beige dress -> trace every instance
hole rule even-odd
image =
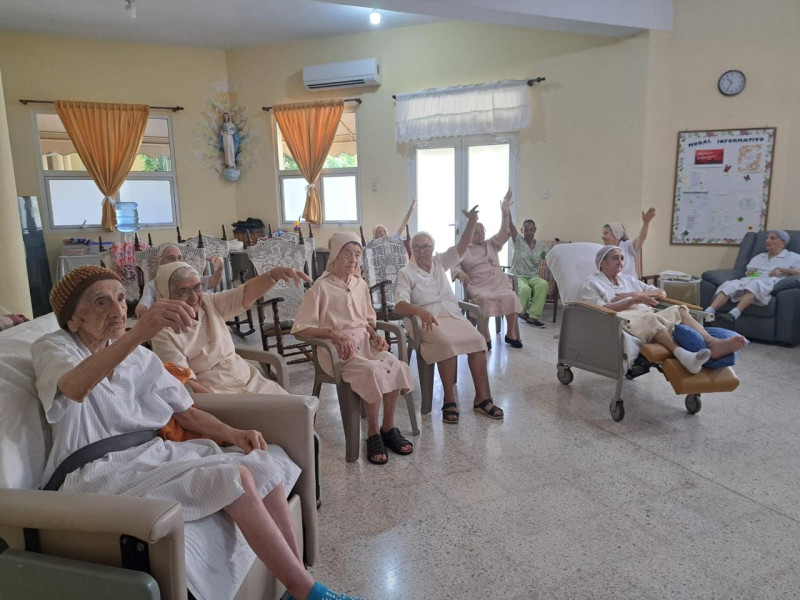
[[[440,362],[459,355],[486,351],[487,347],[482,334],[462,315],[445,270],[455,267],[460,260],[456,247],[452,247],[443,253],[434,255],[430,272],[423,270],[413,261],[399,271],[395,291],[395,302],[403,301],[424,308],[436,316],[438,323],[429,331],[423,330],[420,351],[425,361],[430,364]],[[411,331],[410,325],[406,330]]]
[[[288,393],[276,383],[263,376],[256,367],[236,354],[230,331],[224,322],[243,312],[244,285],[234,289],[212,294],[204,293],[198,313],[199,326],[178,335],[170,329],[161,330],[152,340],[153,350],[164,363],[171,362],[180,367],[187,367],[192,371],[191,378],[216,393],[226,393],[283,394]]]
[[[522,307],[519,299],[512,286],[508,277],[502,270],[499,263],[499,252],[509,237],[508,233],[499,233],[480,245],[471,244],[461,259],[460,263],[452,268],[451,273],[454,280],[458,273],[466,273],[469,278],[468,287],[469,301],[473,302],[481,308],[484,317],[491,317],[522,313]]]
[[[384,394],[399,390],[404,393],[415,388],[409,366],[387,351],[377,351],[370,343],[368,325],[374,326],[376,318],[366,283],[358,275],[351,275],[346,282],[331,273],[326,271],[304,295],[302,303],[295,318],[292,334],[308,328],[328,328],[347,335],[355,347],[355,355],[346,361],[340,360],[342,377],[363,400],[370,404],[380,402]],[[327,373],[332,374],[331,360],[326,351],[321,350],[319,354],[320,365]]]

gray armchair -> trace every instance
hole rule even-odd
[[[775,286],[770,303],[766,306],[751,306],[746,309],[740,318],[733,323],[717,319],[712,325],[730,328],[747,337],[767,342],[794,345],[800,343],[800,276],[786,278]],[[704,307],[709,305],[718,287],[726,281],[744,277],[747,263],[756,255],[765,251],[765,243],[767,232],[748,232],[743,239],[733,268],[710,270],[703,273],[700,286],[701,303]],[[800,230],[788,231],[791,239],[787,249],[800,254]],[[734,307],[730,302],[720,312],[726,312]]]

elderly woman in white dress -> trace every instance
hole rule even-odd
[[[279,447],[268,447],[260,432],[233,429],[192,405],[192,400],[183,386],[165,370],[156,356],[141,345],[167,326],[180,333],[196,328],[195,310],[180,300],[157,300],[132,329],[126,332],[126,305],[123,285],[114,271],[88,265],[68,273],[52,289],[51,304],[62,330],[41,337],[32,347],[38,393],[52,432],[52,447],[44,474],[45,489],[180,500],[188,524],[226,512],[230,519],[218,519],[220,541],[228,550],[232,559],[187,570],[188,587],[198,597],[232,598],[241,579],[221,591],[220,579],[228,581],[230,572],[237,569],[236,557],[248,554],[248,545],[297,599],[327,598],[328,589],[315,582],[304,567],[292,530],[286,494],[299,476],[299,470]],[[210,439],[176,442],[163,441],[154,432],[174,416],[185,428],[239,447],[237,451],[224,451]],[[96,453],[100,457],[69,471],[63,461],[79,450],[93,450],[101,440],[115,449]]]
[[[786,277],[800,275],[800,255],[786,249],[790,240],[789,234],[782,230],[773,230],[768,233],[765,243],[766,252],[761,253],[752,258],[748,264],[744,278],[727,281],[718,288],[710,306],[706,308],[706,312],[713,314],[730,301],[737,302],[736,306],[728,313],[719,315],[722,319],[737,320],[746,308],[753,304],[757,306],[766,306],[770,302],[772,290],[777,282]]]
[[[163,362],[190,369],[186,383],[196,393],[286,393],[278,384],[266,378],[252,365],[237,354],[226,321],[250,308],[254,302],[265,294],[280,280],[294,282],[296,286],[311,280],[304,273],[289,268],[277,267],[249,280],[244,284],[233,289],[211,294],[203,292],[201,280],[195,269],[187,263],[173,262],[159,268],[155,280],[159,299],[179,300],[185,302],[196,312],[197,326],[187,331],[177,332],[164,328],[152,340],[153,350]]]
[[[685,306],[672,306],[656,312],[653,308],[658,305],[658,299],[666,297],[666,291],[647,284],[623,272],[625,259],[624,251],[615,245],[605,245],[597,252],[595,263],[599,271],[587,280],[581,291],[581,299],[617,312],[618,317],[624,320],[624,328],[627,332],[645,342],[655,341],[666,347],[691,374],[698,374],[706,361],[730,354],[744,347],[746,340],[741,336],[724,339],[714,338],[693,318]],[[691,353],[677,345],[671,334],[678,322],[699,332],[708,348]]]
[[[649,225],[656,213],[655,208],[651,207],[646,212],[642,211],[642,227],[637,237],[633,240],[629,239],[625,228],[620,222],[611,222],[604,225],[601,233],[602,243],[605,245],[611,245],[620,247],[623,251],[625,261],[624,274],[634,277],[638,277],[636,270],[635,260],[640,252],[647,237],[649,229]]]
[[[422,324],[421,355],[428,364],[437,363],[443,388],[444,400],[442,408],[443,422],[452,424],[459,423],[459,412],[453,390],[455,382],[458,356],[466,353],[475,388],[474,411],[492,419],[503,419],[503,410],[494,404],[489,394],[487,384],[486,343],[482,334],[477,331],[462,314],[446,273],[461,261],[471,241],[478,218],[476,207],[468,212],[464,211],[468,223],[457,245],[440,254],[432,254],[436,243],[428,233],[418,232],[412,239],[412,261],[399,271],[395,292],[395,312],[411,318],[419,318]]]
[[[223,273],[224,262],[221,256],[216,256],[208,259],[212,266],[213,274],[211,275],[202,276],[200,280],[203,285],[203,290],[214,289],[220,283]],[[136,307],[135,313],[139,319],[143,314],[157,299],[157,293],[155,283],[155,278],[144,286],[140,300]],[[165,265],[177,262],[183,262],[183,256],[181,250],[177,245],[171,244],[167,244],[158,251],[159,266]]]
[[[409,366],[391,354],[386,340],[375,331],[376,316],[371,300],[368,287],[361,277],[359,267],[362,251],[359,235],[349,232],[337,232],[329,239],[330,257],[326,271],[305,294],[292,328],[292,334],[330,340],[335,347],[341,367],[342,378],[364,402],[367,416],[367,459],[374,464],[385,464],[388,460],[387,448],[400,455],[407,455],[413,453],[413,446],[394,424],[394,412],[398,395],[414,388]],[[324,350],[319,353],[319,364],[327,373],[332,374],[331,359]],[[379,423],[379,412],[383,404],[383,419]]]

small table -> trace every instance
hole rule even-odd
[[[668,298],[690,304],[700,305],[700,283],[701,279],[697,277],[693,277],[689,280],[681,280],[660,278],[658,287],[665,290]]]
[[[81,266],[90,265],[101,266],[101,261],[99,255],[95,254],[85,254],[76,256],[60,255],[59,258],[57,273],[57,280],[59,280],[65,275],[71,271]]]

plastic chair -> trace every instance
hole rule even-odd
[[[362,407],[363,400],[355,394],[349,384],[342,379],[341,370],[337,353],[333,344],[330,340],[297,336],[295,337],[306,342],[312,346],[312,361],[314,365],[315,375],[312,395],[319,397],[323,382],[336,385],[345,438],[346,452],[346,461],[351,462],[358,460],[360,453],[360,418],[363,414]],[[376,330],[394,334],[397,340],[398,358],[407,363],[408,359],[405,334],[401,327],[390,323],[378,321],[375,326]],[[419,435],[419,431],[414,403],[413,394],[409,391],[405,396],[413,436]],[[331,358],[333,375],[329,375],[321,367],[318,358],[318,353],[321,348],[328,353]]]

